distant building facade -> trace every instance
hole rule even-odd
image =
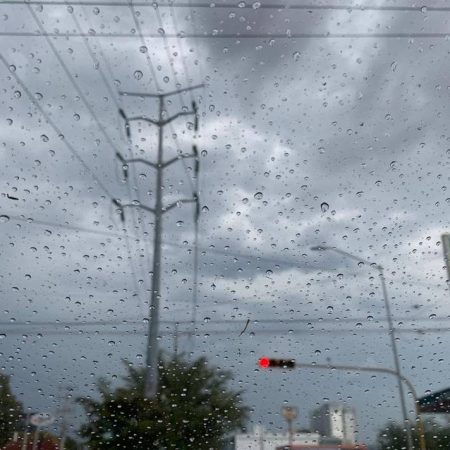
[[[289,436],[287,432],[274,433],[266,430],[262,427],[254,427],[253,433],[246,433],[236,434],[234,437],[234,450],[273,450],[280,446],[284,446],[288,444],[289,440]],[[319,433],[293,433],[293,444],[300,445],[317,446],[319,443]]]
[[[345,444],[354,444],[356,441],[356,434],[357,430],[356,425],[356,417],[354,409],[345,405],[334,403],[327,403],[314,411],[311,416],[311,423],[312,431],[317,432],[322,437],[329,437],[339,439]]]

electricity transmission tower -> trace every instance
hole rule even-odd
[[[121,95],[140,97],[148,97],[158,99],[159,109],[158,119],[154,119],[143,116],[128,117],[122,109],[118,110],[123,120],[124,118],[127,137],[131,140],[131,133],[130,122],[135,121],[146,122],[158,128],[158,146],[156,162],[141,158],[126,159],[119,152],[115,156],[121,161],[125,178],[128,178],[128,164],[138,163],[150,166],[156,171],[155,204],[151,207],[146,205],[133,203],[123,203],[117,199],[113,199],[113,203],[118,209],[122,221],[125,221],[124,209],[128,207],[137,207],[154,214],[154,234],[153,267],[151,298],[149,316],[149,325],[146,354],[145,387],[144,396],[149,399],[154,398],[158,390],[158,345],[159,313],[161,270],[161,251],[162,223],[163,215],[175,207],[187,203],[195,203],[196,207],[195,221],[199,218],[199,205],[198,192],[194,192],[192,198],[183,198],[167,205],[163,205],[163,175],[164,169],[183,158],[195,158],[195,176],[198,177],[199,167],[198,150],[194,144],[192,153],[186,154],[180,154],[164,161],[164,127],[180,117],[185,116],[194,116],[194,130],[198,131],[198,113],[195,101],[193,101],[191,110],[177,112],[172,116],[166,117],[165,102],[166,98],[199,88],[204,85],[198,85],[165,93],[154,94],[127,92],[120,92]]]

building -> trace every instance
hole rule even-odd
[[[312,431],[317,432],[322,437],[326,437],[339,439],[344,444],[355,444],[356,440],[356,418],[354,409],[345,405],[333,403],[328,403],[323,405],[312,413],[311,418],[311,423]]]
[[[364,444],[347,445],[331,444],[330,445],[308,446],[297,445],[289,446],[285,446],[277,447],[276,450],[367,450],[367,446]]]
[[[289,436],[287,432],[274,433],[266,430],[262,427],[258,426],[254,428],[253,433],[246,433],[236,434],[234,437],[234,450],[273,450],[278,447],[287,445],[289,442]],[[293,432],[293,444],[303,446],[317,446],[319,443],[319,433],[297,433]]]

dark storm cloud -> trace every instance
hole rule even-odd
[[[285,352],[305,361],[392,365],[387,333],[364,332],[371,323],[385,330],[381,287],[376,271],[333,254],[310,252],[311,245],[332,244],[385,266],[395,316],[448,315],[439,235],[445,229],[448,204],[446,42],[425,40],[322,40],[264,39],[196,40],[182,38],[183,51],[193,82],[207,77],[207,87],[195,94],[201,101],[202,120],[198,140],[201,156],[201,203],[208,208],[201,213],[196,354],[206,354],[219,364],[228,361],[236,373],[235,384],[246,390],[246,400],[255,410],[253,420],[280,427],[283,421],[273,407],[282,399],[302,404],[306,412],[328,398],[357,403],[362,439],[370,438],[388,416],[398,417],[393,382],[383,379],[307,374],[254,375],[255,361],[261,352]],[[2,295],[5,320],[116,320],[147,317],[153,218],[143,214],[149,247],[132,239],[131,246],[136,273],[132,273],[124,238],[101,236],[14,221],[2,223]],[[3,66],[2,117],[13,119],[1,129],[3,175],[1,187],[3,213],[121,233],[117,214],[88,172],[77,163],[26,96]],[[3,353],[17,389],[34,408],[54,408],[56,386],[70,378],[81,394],[92,393],[96,375],[121,375],[120,358],[127,357],[141,365],[145,346],[145,323],[136,336],[82,333],[78,336],[5,337]],[[94,172],[118,198],[152,203],[155,186],[153,171],[133,166],[131,199],[112,150],[43,38],[2,39],[2,51],[32,92],[43,95],[39,101]],[[195,11],[198,30],[226,32],[341,31],[440,29],[437,15],[331,12],[308,12],[210,9]],[[165,216],[162,320],[189,320],[192,306],[193,209],[184,206]],[[126,153],[128,148],[116,107],[81,39],[57,38],[55,45],[113,142]],[[94,40],[88,39],[114,89],[153,91],[155,86],[139,40]],[[445,364],[442,336],[400,336],[402,367],[422,393],[432,385],[441,387]],[[128,8],[73,8],[84,30],[129,32],[135,26]],[[310,319],[315,330],[322,327],[315,319],[367,318],[351,334],[301,334],[282,322],[287,318]],[[146,41],[160,85],[166,90],[175,87],[162,39]],[[67,6],[35,8],[48,31],[77,30]],[[168,171],[164,186],[167,201],[191,195],[191,188],[181,163]],[[133,127],[133,153],[142,156],[154,156],[155,130],[138,124]],[[38,30],[26,7],[1,6],[8,14],[5,29]],[[189,151],[194,138],[183,122],[174,127],[180,143],[170,141],[170,151]],[[129,115],[156,112],[150,102],[128,98],[121,101]],[[154,33],[159,27],[152,8],[138,8],[143,29]],[[168,41],[181,84],[186,81],[177,40]],[[188,32],[194,25],[188,11],[177,10],[179,29]],[[214,333],[213,321],[225,318],[234,322],[226,334]],[[269,334],[256,321],[269,318],[281,321],[278,330]],[[174,345],[167,325],[163,325],[161,345],[168,350]],[[166,34],[173,28],[167,9],[161,8]],[[127,211],[125,227],[137,236],[131,213]],[[100,55],[100,47],[112,66],[112,77]],[[186,338],[179,346],[190,352],[194,345]],[[133,278],[141,280],[138,304]],[[248,318],[251,322],[247,334],[238,336]],[[35,383],[29,388],[30,372],[36,372]],[[5,198],[6,193],[19,197],[18,203]],[[269,383],[279,385],[282,393],[269,389]],[[170,113],[177,112],[179,102],[170,104]]]

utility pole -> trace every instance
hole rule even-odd
[[[65,390],[63,405],[59,411],[61,420],[60,433],[60,450],[65,450],[65,441],[66,443],[68,425],[67,422],[67,416],[70,411],[69,404],[69,400],[71,396],[70,392],[72,392],[72,388],[68,386],[65,388],[60,387],[61,392]]]
[[[158,146],[156,163],[142,158],[125,159],[120,153],[115,154],[121,162],[126,179],[128,175],[128,165],[132,163],[139,163],[151,166],[156,172],[155,204],[153,208],[146,205],[132,203],[124,204],[117,199],[113,199],[113,203],[117,206],[122,221],[124,221],[124,207],[138,207],[154,214],[154,235],[153,270],[148,335],[146,353],[145,388],[144,394],[147,399],[151,399],[156,396],[158,389],[158,344],[159,314],[161,271],[161,251],[162,221],[163,215],[175,207],[185,203],[196,203],[196,220],[198,220],[199,210],[198,192],[195,192],[192,198],[181,199],[166,206],[163,203],[163,175],[164,169],[183,158],[195,158],[196,163],[195,168],[196,176],[198,176],[199,164],[197,147],[193,145],[193,152],[189,154],[180,154],[168,160],[164,160],[164,127],[180,117],[185,116],[194,116],[194,123],[195,131],[198,131],[198,115],[196,103],[192,101],[192,109],[187,111],[180,111],[172,116],[166,118],[165,99],[170,96],[178,95],[184,92],[203,87],[203,84],[165,93],[152,93],[118,92],[123,96],[148,97],[158,99],[159,107],[158,119],[153,119],[143,116],[127,117],[124,111],[120,108],[119,113],[125,121],[127,137],[131,139],[130,121],[142,121],[158,127]]]
[[[177,322],[175,322],[174,329],[174,336],[173,349],[175,357],[179,356],[178,355],[178,327],[179,323]]]

